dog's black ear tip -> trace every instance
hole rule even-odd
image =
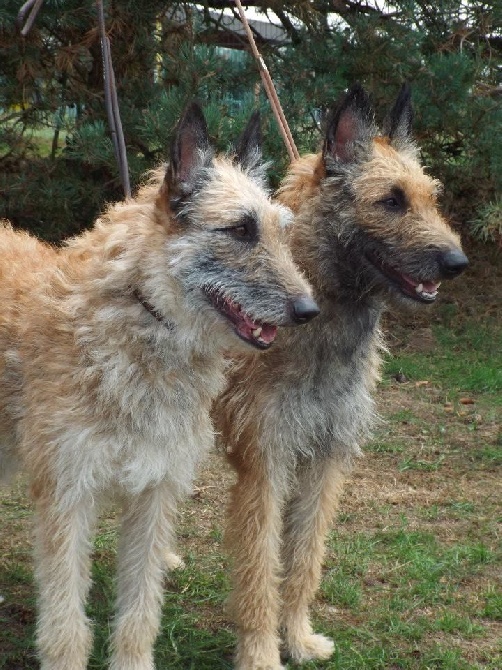
[[[241,135],[237,141],[235,147],[235,152],[234,163],[238,163],[244,167],[252,167],[261,157],[262,138],[261,127],[261,112],[257,109],[251,115]]]
[[[339,117],[347,113],[357,113],[365,118],[373,116],[373,107],[370,95],[360,82],[354,82],[340,97],[332,106],[327,115],[327,126],[336,121],[338,121]]]
[[[359,100],[363,99],[364,100],[369,99],[369,94],[362,84],[360,82],[356,82],[347,89],[347,97]]]
[[[254,123],[252,124],[261,123],[261,110],[257,109],[255,110],[254,110],[250,117],[249,122],[249,124]]]
[[[349,162],[356,159],[355,144],[363,142],[367,142],[374,132],[374,111],[372,102],[369,94],[360,83],[353,83],[331,108],[326,119],[325,137],[322,152],[324,160],[330,158],[342,162]]]
[[[412,101],[412,91],[408,81],[403,82],[393,105],[386,117],[383,126],[383,133],[389,137],[392,141],[399,143],[407,140],[411,137],[413,120],[414,116]]]
[[[245,137],[254,139],[257,144],[261,143],[261,112],[259,109],[255,109],[251,114],[244,130],[241,137]]]
[[[403,106],[411,106],[412,90],[410,83],[406,81],[404,81],[401,86],[399,90],[396,102],[400,101],[398,102]]]
[[[173,137],[173,145],[180,144],[185,146],[196,145],[200,148],[205,149],[209,147],[209,134],[207,122],[201,104],[196,100],[192,100],[186,107],[181,117]]]
[[[348,93],[352,93],[354,95],[361,94],[365,94],[366,92],[361,82],[357,81],[350,86],[347,90]]]
[[[207,123],[201,106],[198,101],[192,100],[185,108],[173,135],[171,142],[170,161],[169,166],[166,171],[165,178],[172,188],[176,188],[183,182],[189,181],[198,169],[212,158]]]
[[[369,93],[360,82],[356,82],[349,87],[344,95],[335,107],[335,114],[337,107],[340,112],[352,110],[362,116],[369,121],[373,118],[374,114],[373,106],[371,97]]]
[[[204,114],[200,103],[198,100],[194,99],[187,104],[183,112],[181,119],[181,123],[194,123],[192,122],[206,123]]]
[[[188,102],[185,108],[186,111],[193,110],[201,111],[201,106],[198,100],[196,99],[192,99],[192,100]]]

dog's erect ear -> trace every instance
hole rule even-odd
[[[240,164],[244,169],[248,168],[252,168],[261,160],[262,152],[262,144],[261,119],[259,110],[256,110],[251,116],[244,130],[236,144],[235,155],[234,162]]]
[[[411,131],[413,119],[413,111],[411,103],[411,90],[409,85],[405,82],[402,86],[395,102],[384,122],[383,130],[385,135],[387,135],[393,143],[406,142],[411,138]]]
[[[325,161],[333,160],[345,163],[353,162],[356,158],[358,147],[362,144],[366,143],[375,135],[374,112],[368,94],[359,84],[354,84],[331,111],[328,117],[326,128],[326,133],[323,148],[323,157]]]
[[[197,174],[201,168],[210,165],[212,158],[212,154],[207,126],[202,110],[196,102],[192,102],[186,109],[178,125],[172,142],[170,159],[170,163],[167,169],[165,179],[168,185],[170,197],[181,197],[186,196],[193,192],[196,186]]]

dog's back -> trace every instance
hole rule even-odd
[[[19,303],[29,302],[34,290],[46,284],[46,276],[57,255],[57,250],[22,231],[15,231],[8,222],[0,222],[0,297],[2,308],[0,312],[1,336],[13,333],[13,329],[19,327],[17,316],[23,308]],[[5,344],[2,349],[9,345]]]
[[[19,456],[16,452],[16,436],[18,423],[23,415],[22,386],[22,368],[20,344],[24,332],[30,328],[29,319],[24,316],[39,309],[37,296],[44,292],[58,252],[24,232],[16,231],[6,222],[0,222],[0,483],[5,482],[16,470],[19,464]]]

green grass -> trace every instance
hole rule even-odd
[[[406,377],[414,381],[435,379],[447,382],[448,392],[453,398],[464,392],[472,392],[488,394],[494,397],[498,405],[502,405],[502,328],[496,320],[487,319],[479,323],[472,321],[462,322],[458,325],[436,325],[431,328],[438,344],[437,350],[431,353],[404,353],[388,358],[386,366],[387,375],[394,375],[402,371]]]
[[[221,668],[231,668],[230,662],[234,639],[227,627],[212,628],[204,625],[204,613],[209,608],[222,610],[224,596],[228,591],[227,573],[217,569],[213,560],[204,566],[188,559],[187,568],[175,572],[166,582],[163,614],[156,656],[157,667],[178,670]],[[97,622],[94,648],[90,668],[103,669],[107,667],[106,662],[109,652],[108,642],[112,617],[112,604],[114,599],[113,560],[109,556],[110,560],[99,562],[93,572],[93,587],[90,600],[89,614]]]
[[[481,639],[488,633],[484,620],[496,620],[500,615],[501,598],[494,585],[482,595],[481,612],[478,603],[469,604],[462,594],[463,583],[479,574],[501,557],[478,540],[445,546],[431,533],[411,530],[405,522],[401,528],[347,537],[346,531],[332,533],[330,559],[321,595],[341,611],[333,628],[325,627],[325,632],[335,637],[338,647],[335,659],[324,663],[310,664],[305,667],[343,670],[351,668],[461,668],[470,669],[480,667],[462,659],[462,649],[456,649],[456,639],[469,640]],[[445,644],[441,646],[429,643],[437,633],[444,634]],[[483,667],[496,668],[502,657],[498,656]],[[348,627],[346,620],[355,621]],[[354,575],[359,575],[359,580],[354,582]]]
[[[47,157],[51,155],[52,149],[52,145],[56,128],[55,125],[41,125],[35,129],[31,129],[23,134],[23,144],[28,156],[43,157]],[[5,123],[5,129],[12,128],[12,138],[6,135],[4,139],[8,138],[10,142],[0,142],[0,155],[9,152],[12,148],[11,144],[20,129],[12,122]],[[59,154],[64,147],[67,134],[73,126],[72,121],[66,124],[62,124],[59,133],[56,153]]]
[[[502,622],[502,591],[497,589],[493,584],[484,594],[484,606],[481,612],[482,616],[492,620]]]

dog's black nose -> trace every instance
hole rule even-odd
[[[320,310],[315,301],[309,297],[301,297],[293,300],[292,305],[292,312],[293,320],[300,325],[309,321],[319,314]]]
[[[444,278],[452,278],[463,272],[469,264],[469,262],[465,254],[459,249],[451,249],[442,253],[439,261]]]

